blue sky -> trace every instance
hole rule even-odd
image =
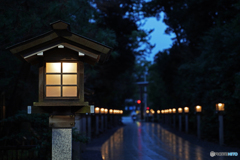
[[[155,55],[158,51],[163,51],[163,50],[171,47],[172,42],[171,38],[175,37],[174,34],[168,35],[164,33],[164,32],[167,27],[162,21],[164,16],[164,15],[163,11],[160,15],[161,15],[161,17],[159,21],[156,21],[158,20],[154,17],[148,18],[147,17],[145,25],[139,28],[146,30],[154,29],[154,31],[149,35],[151,36],[150,43],[152,44],[156,44],[155,48],[152,51],[151,55],[147,56],[146,57],[147,60],[152,61]]]

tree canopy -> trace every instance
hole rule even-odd
[[[163,20],[168,26],[165,33],[173,33],[177,36],[174,39],[172,47],[164,51],[158,52],[155,57],[155,62],[150,69],[150,88],[149,93],[153,108],[157,106],[162,109],[167,108],[190,107],[190,111],[194,112],[194,107],[200,104],[203,108],[203,117],[202,130],[204,138],[217,142],[218,134],[216,129],[219,125],[216,121],[215,104],[220,102],[225,103],[225,128],[225,139],[227,144],[237,144],[236,140],[240,130],[239,121],[236,113],[240,111],[239,104],[239,70],[238,59],[240,58],[239,41],[239,1],[234,0],[230,1],[225,0],[221,1],[211,1],[203,0],[197,1],[193,0],[181,1],[167,1],[153,0],[145,3],[143,8],[145,16],[155,16],[159,19],[159,12],[165,12]],[[196,121],[193,116],[190,120],[192,127]]]

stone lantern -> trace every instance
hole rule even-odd
[[[37,64],[39,68],[39,91],[38,102],[33,102],[32,113],[50,113],[49,124],[53,129],[52,159],[59,159],[59,156],[68,157],[70,157],[72,145],[66,145],[67,143],[72,144],[72,128],[75,124],[75,119],[74,117],[76,113],[90,113],[90,106],[84,99],[84,62],[93,65],[99,62],[103,62],[107,60],[111,52],[111,48],[107,46],[72,32],[68,23],[62,21],[58,21],[50,24],[52,30],[48,32],[28,40],[19,43],[8,48],[13,54],[19,58],[32,64]],[[60,135],[62,135],[58,141],[54,141],[54,137]],[[62,143],[65,143],[65,145],[61,148]],[[64,151],[65,155],[62,155]]]

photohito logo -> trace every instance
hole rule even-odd
[[[211,151],[210,154],[211,157],[218,156],[238,156],[238,152],[217,152]]]
[[[214,157],[215,156],[215,152],[213,151],[211,151],[210,154],[211,157]]]

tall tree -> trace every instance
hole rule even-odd
[[[109,59],[109,61],[104,64],[98,65],[93,68],[99,72],[94,76],[90,77],[87,83],[90,86],[95,90],[95,94],[94,98],[95,102],[99,105],[110,107],[118,108],[124,105],[124,100],[127,98],[131,98],[134,93],[134,87],[133,83],[135,82],[133,75],[132,77],[135,61],[135,55],[142,55],[149,50],[152,46],[148,43],[147,38],[147,33],[144,31],[139,29],[136,23],[137,21],[134,16],[138,7],[140,1],[129,1],[125,0],[115,1],[108,1],[96,0],[95,2],[99,12],[98,16],[101,17],[96,22],[100,28],[108,28],[111,30],[113,30],[116,36],[117,46],[114,47],[112,55]],[[147,45],[146,49],[141,51],[137,51],[141,43],[146,43]]]

